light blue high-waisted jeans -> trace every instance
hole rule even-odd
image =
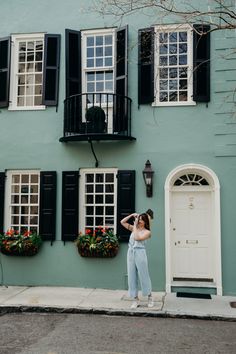
[[[127,255],[127,260],[128,280],[129,296],[133,298],[138,297],[138,281],[139,279],[143,297],[148,295],[151,294],[152,288],[151,282],[149,274],[147,257],[145,248],[141,247],[129,247]]]

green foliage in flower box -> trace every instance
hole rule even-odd
[[[118,237],[114,234],[112,230],[108,228],[97,228],[94,230],[90,229],[86,229],[86,233],[80,233],[78,237],[75,242],[78,249],[79,254],[83,257],[103,257],[107,258],[116,256],[118,252],[119,248],[119,244]]]
[[[42,243],[42,239],[41,238],[38,234],[27,231],[23,233],[20,233],[16,230],[11,229],[6,232],[7,233],[1,234],[0,235],[0,250],[3,254],[7,255],[20,256],[32,256],[39,252],[38,251]]]

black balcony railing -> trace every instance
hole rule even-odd
[[[71,96],[65,99],[64,104],[64,135],[59,141],[94,140],[131,140],[136,139],[131,136],[131,100],[129,97],[108,93],[84,93]]]

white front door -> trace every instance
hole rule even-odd
[[[182,191],[172,191],[171,199],[170,228],[171,254],[171,273],[172,281],[185,280],[208,281],[212,282],[214,279],[214,272],[213,259],[215,247],[215,241],[213,235],[213,212],[212,191],[187,191],[184,186]]]

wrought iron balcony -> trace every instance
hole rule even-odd
[[[107,140],[135,140],[135,138],[131,136],[131,99],[128,97],[110,93],[83,93],[67,97],[64,102],[64,136],[60,138],[60,142],[74,141]]]

